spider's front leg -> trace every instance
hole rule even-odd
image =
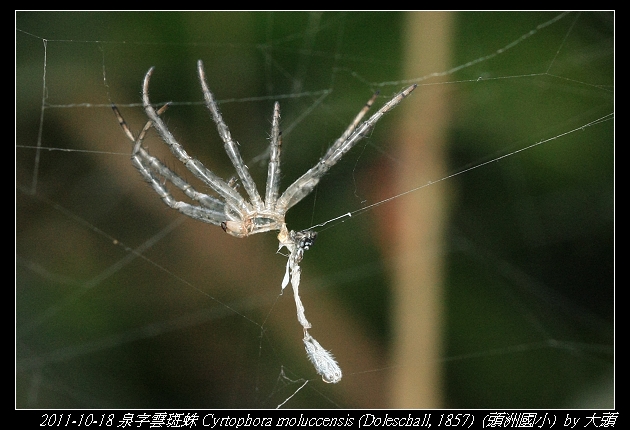
[[[367,120],[356,126],[357,124],[373,103],[374,96],[360,112],[350,126],[315,165],[288,187],[280,197],[276,205],[277,209],[285,212],[295,205],[312,192],[322,178],[357,142],[366,137],[383,115],[388,112],[396,106],[416,88],[418,84],[414,84],[401,91],[375,113]]]

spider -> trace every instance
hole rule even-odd
[[[150,68],[143,79],[142,98],[145,112],[149,119],[137,137],[133,135],[117,108],[111,105],[124,132],[133,143],[131,162],[167,205],[194,219],[220,226],[230,235],[241,238],[257,233],[278,230],[279,250],[286,247],[289,252],[285,275],[282,284],[282,292],[291,281],[297,310],[297,317],[304,330],[303,340],[308,357],[325,382],[336,383],[342,378],[342,372],[332,355],[322,347],[308,332],[311,325],[306,318],[299,294],[300,266],[304,253],[315,241],[317,233],[311,230],[289,231],[285,223],[285,213],[310,193],[322,178],[354,145],[368,134],[380,118],[397,105],[417,87],[414,83],[396,95],[368,119],[360,123],[376,99],[378,92],[369,100],[350,125],[313,167],[294,182],[281,194],[279,193],[281,140],[279,102],[274,103],[270,141],[267,183],[263,200],[239,152],[238,147],[220,113],[214,97],[207,84],[203,62],[198,60],[197,69],[206,105],[212,116],[225,149],[248,196],[248,201],[238,192],[233,180],[225,181],[188,154],[171,133],[160,116],[168,108],[168,103],[156,111],[149,99],[149,84],[154,68]],[[199,192],[159,160],[149,154],[142,142],[151,127],[155,128],[159,136],[190,172],[216,193],[218,197]],[[176,200],[165,187],[167,181],[180,190],[198,204],[192,204]]]

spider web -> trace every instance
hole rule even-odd
[[[117,13],[17,12],[16,25],[16,407],[20,408],[83,408],[396,407],[392,375],[406,368],[396,358],[394,223],[399,204],[445,186],[448,205],[443,234],[441,301],[439,353],[432,363],[440,370],[439,387],[430,405],[464,408],[612,407],[614,384],[614,14],[610,12],[568,13],[457,13],[453,18],[450,67],[410,76],[404,73],[404,13]],[[324,178],[314,193],[287,213],[287,225],[294,230],[321,224],[317,244],[304,257],[301,293],[314,337],[337,357],[345,376],[339,384],[324,384],[306,359],[291,294],[278,295],[287,258],[275,252],[278,242],[272,233],[237,239],[167,208],[129,162],[131,148],[109,107],[114,101],[136,134],[146,121],[139,102],[141,81],[149,67],[155,66],[150,92],[154,103],[173,101],[165,116],[168,126],[188,152],[226,180],[234,174],[203,102],[194,64],[203,58],[211,90],[262,192],[273,101],[281,101],[283,137],[282,190],[315,163],[377,89],[377,108],[408,83],[420,85]],[[449,99],[445,171],[399,190],[392,178],[412,163],[395,148],[405,107],[414,108],[436,86]],[[151,152],[201,190],[206,191],[170,154],[154,133],[145,141]]]

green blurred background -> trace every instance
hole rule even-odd
[[[129,163],[130,146],[108,105],[115,102],[136,133],[146,120],[139,105],[141,80],[149,67],[156,66],[151,85],[152,102],[174,102],[165,115],[169,127],[189,152],[226,179],[233,173],[205,108],[196,75],[196,61],[201,58],[225,119],[261,189],[266,173],[265,151],[274,100],[281,102],[283,137],[283,188],[314,164],[375,90],[379,90],[378,107],[408,83],[447,86],[449,101],[447,174],[463,173],[447,179],[449,209],[445,237],[440,401],[444,408],[517,408],[614,407],[614,13],[608,12],[571,13],[527,36],[559,13],[457,13],[453,15],[451,71],[427,78],[403,75],[406,14],[377,12],[123,13],[21,12],[16,13],[16,407],[20,408],[228,408],[277,406],[310,380],[285,406],[321,408],[394,407],[389,396],[393,335],[391,254],[375,209],[324,229],[303,262],[302,296],[315,338],[339,358],[345,377],[338,385],[323,384],[305,358],[291,294],[278,295],[286,259],[275,253],[277,242],[272,233],[237,241],[218,228],[187,219],[165,207]],[[383,186],[382,175],[406,163],[390,150],[399,122],[396,109],[322,181],[316,192],[287,214],[289,228],[305,228],[395,195]],[[146,141],[151,152],[194,183],[154,135]],[[538,142],[542,144],[491,163],[482,164]]]

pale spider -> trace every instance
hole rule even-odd
[[[249,201],[243,198],[231,181],[225,181],[208,169],[199,161],[189,156],[168,129],[160,116],[167,109],[168,103],[156,111],[149,100],[149,84],[154,68],[150,68],[145,76],[142,91],[143,107],[149,119],[136,139],[116,107],[112,107],[123,130],[134,144],[131,159],[134,166],[168,206],[194,219],[221,226],[230,235],[241,237],[278,229],[279,250],[286,246],[289,252],[285,275],[282,284],[282,291],[291,282],[295,298],[298,319],[304,330],[303,340],[308,357],[325,382],[336,383],[342,378],[342,372],[335,360],[308,332],[311,325],[306,318],[298,292],[301,270],[299,265],[305,251],[314,243],[317,233],[311,230],[298,231],[288,230],[285,223],[285,213],[310,193],[330,168],[359,141],[369,133],[379,119],[398,104],[418,86],[411,85],[396,95],[366,121],[359,123],[374,102],[378,93],[372,97],[341,136],[331,146],[318,163],[299,178],[279,196],[281,139],[280,126],[280,109],[278,101],[274,104],[269,153],[268,175],[264,202],[253,180],[226,125],[223,120],[213,95],[207,85],[203,63],[198,60],[198,74],[206,105],[212,116],[227,153],[247,194]],[[217,193],[218,197],[198,192],[188,183],[147,151],[141,144],[151,126],[155,128],[163,141],[192,174]],[[171,183],[199,205],[175,200],[166,187],[163,178]]]

